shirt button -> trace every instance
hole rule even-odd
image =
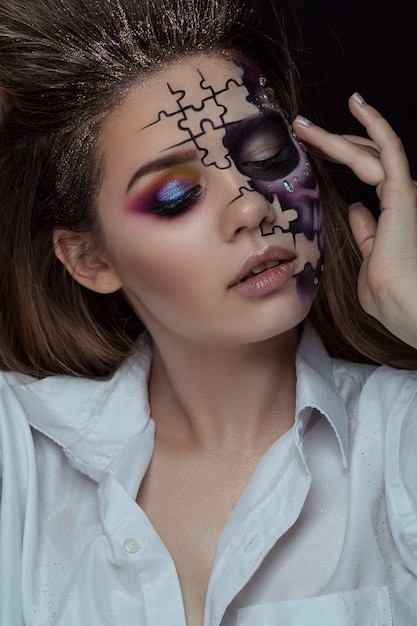
[[[136,554],[140,549],[140,545],[137,539],[133,537],[127,537],[123,542],[123,548],[127,553],[132,554]]]

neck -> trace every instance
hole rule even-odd
[[[295,329],[268,341],[244,346],[215,349],[206,346],[172,345],[155,346],[149,388],[151,411],[157,427],[157,436],[203,448],[244,449],[263,447],[287,431],[293,424],[295,408],[295,356],[298,340],[298,333]]]

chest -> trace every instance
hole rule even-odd
[[[259,461],[258,454],[246,455],[231,452],[221,455],[216,452],[204,455],[175,455],[175,459],[171,459],[169,454],[160,453],[156,447],[154,455],[138,494],[137,501],[158,533],[174,561],[181,589],[188,626],[201,626],[203,622],[204,610],[207,589],[220,535],[237,502],[245,489]]]
[[[164,476],[155,465],[154,486],[162,489],[160,498],[155,499],[161,535],[173,554],[182,592],[180,597],[174,566],[147,519],[119,483],[110,476],[97,498],[97,485],[69,465],[59,449],[52,441],[41,436],[36,439],[36,493],[20,502],[26,523],[25,548],[22,553],[15,518],[1,528],[2,546],[15,546],[13,561],[3,554],[0,563],[3,581],[14,581],[0,608],[12,617],[4,623],[19,623],[20,613],[30,615],[33,625],[46,626],[56,614],[59,623],[122,623],[128,625],[163,624],[167,626],[184,626],[183,613],[185,607],[187,626],[201,626],[204,603],[211,609],[207,623],[211,626],[266,624],[264,610],[275,610],[274,620],[279,623],[285,608],[307,624],[313,611],[310,603],[302,613],[303,598],[335,594],[342,589],[361,589],[388,585],[398,596],[414,603],[417,596],[415,579],[401,564],[392,541],[382,499],[371,492],[372,484],[367,456],[359,453],[361,463],[351,477],[341,468],[337,441],[322,430],[316,430],[317,445],[306,445],[313,480],[309,490],[304,463],[294,464],[298,452],[284,440],[278,442],[258,466],[246,490],[234,509],[229,491],[234,484],[236,499],[242,490],[236,458],[221,467],[217,458],[210,475],[202,461],[182,476],[171,468]],[[6,523],[16,494],[15,490],[2,490]],[[126,551],[126,538],[136,537],[139,547],[138,552]],[[332,624],[349,623],[349,614],[343,622],[335,612],[327,613]],[[414,619],[399,619],[393,624],[412,624]],[[350,491],[351,514],[345,514]],[[220,540],[221,544],[213,565],[213,555]],[[139,494],[139,501],[147,495],[144,489]],[[9,474],[5,466],[3,487]],[[212,570],[208,595],[206,584]],[[208,487],[202,481],[204,477],[210,478]],[[151,477],[148,471],[143,487]],[[221,511],[227,527],[222,526]]]

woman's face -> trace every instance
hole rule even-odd
[[[105,121],[101,138],[104,173],[98,200],[99,219],[103,234],[106,263],[112,268],[126,296],[157,342],[168,336],[190,341],[217,343],[253,342],[267,339],[296,326],[308,313],[320,275],[323,251],[317,188],[307,156],[281,115],[278,97],[253,67],[242,62],[238,64],[220,55],[196,55],[176,62],[137,87]]]

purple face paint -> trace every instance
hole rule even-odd
[[[241,60],[236,63],[243,69],[243,81],[248,91],[248,101],[256,105],[261,115],[225,125],[224,143],[237,169],[249,179],[250,187],[263,194],[272,205],[278,200],[283,212],[290,211],[297,216],[290,220],[286,229],[281,225],[273,225],[267,228],[261,227],[262,236],[271,236],[276,232],[291,233],[296,244],[297,236],[301,235],[310,241],[316,240],[318,261],[314,264],[308,261],[301,272],[297,275],[297,284],[300,294],[308,298],[313,296],[322,271],[324,247],[318,185],[303,145],[299,142],[285,118],[285,114],[276,100],[274,90],[267,86],[267,81],[256,68]],[[271,146],[263,158],[251,158],[252,149],[263,138],[265,144]]]

